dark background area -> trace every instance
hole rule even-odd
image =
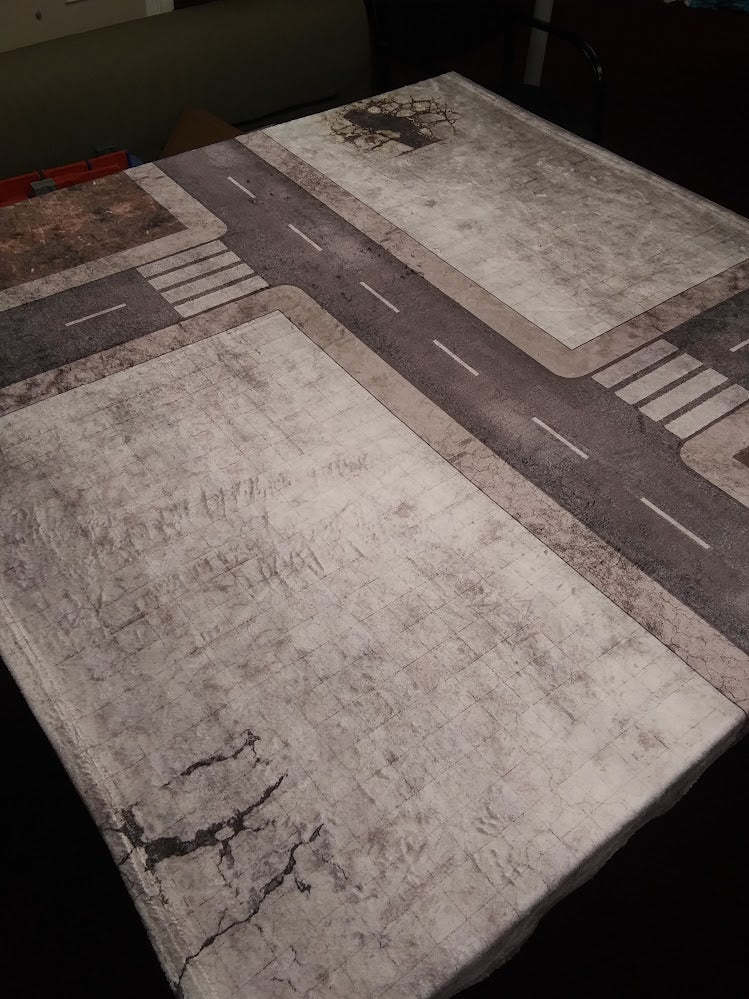
[[[749,740],[745,740],[715,763],[677,806],[639,832],[594,879],[552,910],[517,956],[486,982],[465,993],[466,998],[560,996],[630,997],[667,995],[720,997],[746,994],[749,869],[745,815],[749,812]],[[3,972],[0,993],[9,999],[94,995],[109,999],[168,999],[171,993],[105,845],[7,671],[0,666],[0,690],[5,778],[1,823]],[[655,0],[555,0],[554,23],[577,32],[596,49],[606,72],[608,99],[602,145],[740,213],[749,216],[749,173],[745,151],[749,92],[749,15],[726,10],[696,10]],[[453,18],[476,33],[477,43],[429,57],[429,16],[416,39],[400,38],[399,56],[389,62],[391,88],[453,68],[491,88],[498,85],[502,50],[500,38],[482,39],[481,23],[468,24],[472,0],[452,4]],[[553,105],[584,121],[590,106],[590,73],[577,52],[555,39],[549,43],[542,85]],[[529,14],[532,4],[519,1],[505,5]],[[518,39],[518,77],[527,33]]]
[[[749,216],[749,174],[746,157],[749,114],[749,14],[730,10],[689,9],[681,3],[664,4],[661,0],[555,0],[554,22],[564,23],[581,34],[598,50],[608,81],[608,101],[603,144],[619,154],[741,214]],[[543,84],[571,88],[573,78],[579,93],[588,82],[579,59],[572,78],[572,61],[559,44],[550,43]]]

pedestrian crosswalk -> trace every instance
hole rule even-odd
[[[618,397],[631,404],[637,403],[666,387],[700,366],[700,362],[696,359],[687,354],[682,354],[662,364],[651,371],[615,392]]]
[[[594,380],[606,387],[611,387],[621,382],[642,370],[653,365],[677,350],[677,348],[663,339],[650,344],[633,354],[611,365],[594,375]]]
[[[182,317],[189,317],[265,288],[269,285],[218,239],[209,243],[189,249],[142,266],[137,270],[175,309]]]
[[[685,438],[690,436],[749,400],[749,393],[742,386],[732,385],[665,426],[679,437]]]
[[[650,418],[657,421],[664,419],[727,381],[725,376],[712,369],[707,369],[700,372],[641,407],[641,411]]]
[[[604,387],[614,389],[616,396],[631,405],[636,405],[641,413],[654,421],[670,421],[663,424],[666,430],[682,440],[690,437],[749,400],[749,391],[739,384],[727,385],[727,377],[664,339],[660,339],[594,374],[593,379]]]

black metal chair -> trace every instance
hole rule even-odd
[[[544,117],[563,125],[600,143],[603,136],[606,102],[606,90],[603,66],[594,48],[583,38],[576,33],[529,16],[514,15],[508,18],[504,35],[504,54],[502,72],[502,93],[516,103]],[[543,87],[514,83],[512,77],[515,64],[517,32],[520,26],[536,29],[567,42],[584,57],[592,73],[593,87],[592,111],[589,130],[580,126],[580,117],[575,108],[572,116],[544,91]]]
[[[489,38],[503,38],[502,66],[494,88],[496,92],[535,113],[597,142],[602,141],[606,103],[606,90],[603,66],[593,47],[575,32],[508,9],[496,0],[365,0],[370,20],[373,47],[374,91],[379,93],[392,88],[390,65],[392,60],[400,60],[416,65],[428,75],[435,75],[448,69],[450,61],[467,54]],[[522,29],[537,29],[568,44],[583,56],[592,74],[593,98],[589,115],[570,105],[548,89],[514,81],[518,36]]]

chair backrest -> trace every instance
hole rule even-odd
[[[576,50],[584,59],[591,70],[593,82],[593,98],[590,137],[599,142],[603,132],[606,97],[604,71],[597,53],[587,41],[572,31],[520,13],[504,5],[498,0],[365,0],[374,42],[375,90],[379,92],[389,89],[389,60],[394,59],[416,63],[427,72],[443,72],[446,67],[440,63],[466,54],[490,37],[503,38],[502,81],[500,92],[519,103],[523,102],[513,84],[513,72],[516,62],[518,37],[522,29],[536,29],[558,38]]]

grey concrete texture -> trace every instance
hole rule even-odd
[[[747,467],[736,458],[748,445],[745,222],[452,79],[175,157],[130,173],[190,228],[183,233],[0,294],[0,649],[106,836],[178,996],[222,999],[251,993],[265,999],[451,995],[507,958],[556,899],[590,876],[637,827],[666,807],[745,729],[749,695]],[[543,273],[527,257],[521,299],[492,284],[500,253],[538,233],[548,236]],[[451,190],[444,173],[475,170],[496,154],[502,141],[504,185],[485,174]],[[493,204],[499,191],[509,224],[482,228],[466,209]],[[645,312],[603,330],[603,312],[622,294]],[[632,270],[657,231],[657,282]],[[610,288],[606,303],[577,280],[582,263]],[[607,226],[582,231],[578,216],[597,207]],[[554,268],[573,238],[566,291]],[[462,260],[451,259],[456,224],[465,226]],[[555,210],[541,227],[537,213],[545,196]],[[597,184],[582,198],[581,179],[593,169]],[[570,325],[578,305],[591,320],[584,328]]]
[[[1,652],[44,721],[102,828],[149,928],[178,996],[390,996],[450,995],[511,953],[555,899],[587,876],[641,823],[687,784],[744,729],[744,713],[550,550],[384,407],[287,318],[277,311],[221,332],[221,313],[211,312],[214,334],[18,410],[0,419],[0,447],[23,479],[3,497]]]

